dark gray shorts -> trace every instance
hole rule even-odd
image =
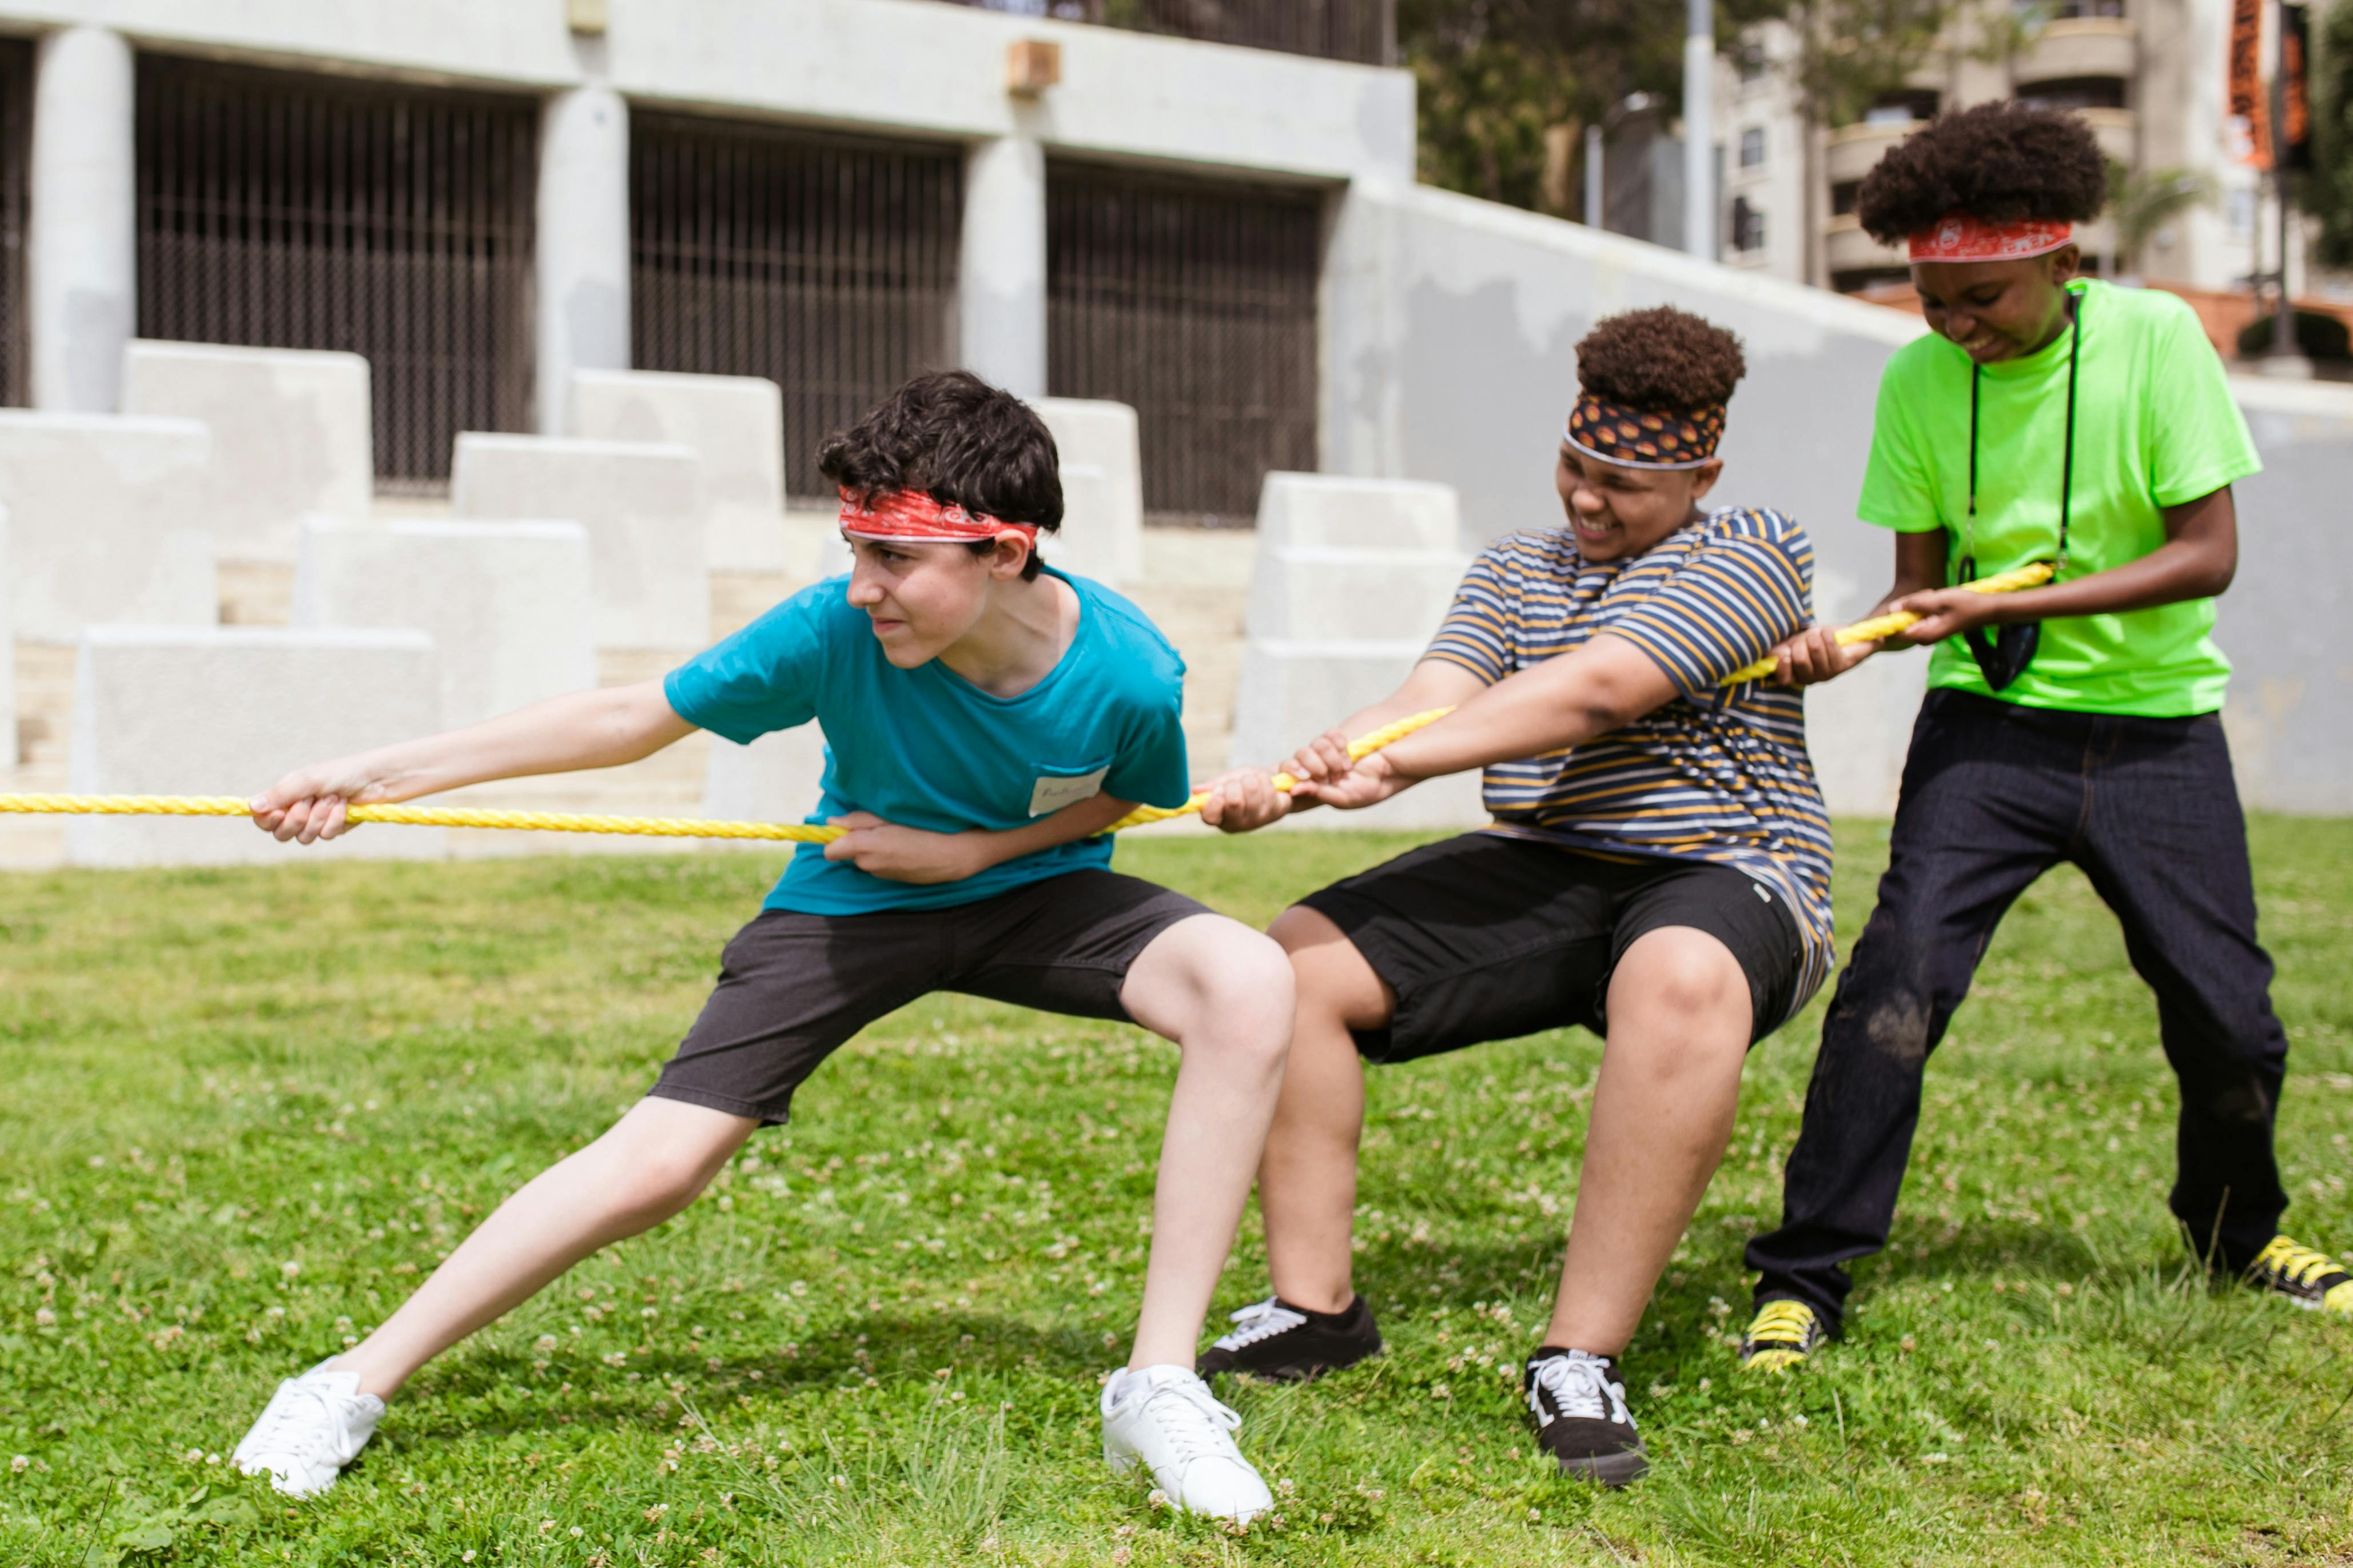
[[[1148,882],[1098,868],[1057,875],[995,897],[945,908],[835,916],[764,910],[725,948],[716,990],[649,1094],[776,1123],[786,1121],[793,1092],[829,1054],[868,1024],[933,991],[962,993],[1064,1015],[1131,1022],[1118,996],[1131,963],[1157,935],[1182,920],[1209,911],[1198,901]]]
[[[1606,858],[1538,841],[1479,831],[1422,847],[1300,900],[1334,921],[1398,998],[1388,1027],[1355,1033],[1359,1050],[1369,1061],[1399,1061],[1576,1024],[1603,1034],[1607,987],[1617,963],[1636,939],[1652,930],[1690,926],[1718,938],[1740,963],[1751,989],[1754,1041],[1778,1026],[1801,999],[1794,994],[1804,965],[1799,928],[1782,900],[1744,872],[1728,866],[1651,857]]]

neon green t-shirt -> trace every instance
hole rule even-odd
[[[2071,518],[2065,581],[2113,568],[2152,552],[2166,540],[2160,509],[2193,500],[2258,471],[2261,465],[2219,359],[2188,305],[2174,294],[2077,280],[2080,329]],[[1879,390],[1873,439],[1858,510],[1863,521],[1905,533],[1947,529],[1955,563],[1972,543],[1980,577],[2052,557],[2060,519],[2070,334],[2031,355],[1981,368],[1976,519],[1968,518],[1970,361],[1961,348],[1933,333],[1908,343],[1889,360]],[[2046,621],[2029,668],[2004,690],[1992,692],[1961,638],[1949,638],[1933,651],[1928,682],[2037,707],[2155,717],[2198,715],[2221,708],[2231,665],[2211,637],[2215,606],[2211,597],[2123,614]]]

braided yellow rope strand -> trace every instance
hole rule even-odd
[[[1351,761],[1361,759],[1428,725],[1453,710],[1451,705],[1407,716],[1380,727],[1350,742],[1347,751]],[[1199,812],[1208,796],[1198,792],[1176,807],[1140,806],[1103,831],[1108,833]],[[1276,773],[1271,781],[1275,790],[1288,792],[1303,781],[1286,773]]]
[[[347,810],[347,820],[424,826],[701,838],[828,843],[846,830],[826,826],[401,805],[355,805]],[[234,796],[116,795],[21,793],[0,795],[0,814],[154,815],[227,817],[249,816],[248,802]],[[1428,725],[1453,710],[1440,707],[1399,719],[1350,742],[1351,760],[1362,758]],[[2049,563],[2037,563],[1963,585],[1975,593],[2005,593],[2043,584],[2054,574]],[[1873,640],[1900,632],[1921,618],[1908,612],[1897,612],[1850,625],[1835,634],[1840,645]],[[1182,805],[1172,808],[1141,806],[1103,830],[1106,834],[1199,812],[1208,796],[1197,793]],[[1730,673],[1718,685],[1729,686],[1770,676],[1777,663],[1767,658]],[[1272,781],[1276,789],[1290,790],[1302,781],[1279,773]]]
[[[351,806],[347,820],[421,826],[701,838],[828,843],[846,830],[828,826],[384,805]],[[248,802],[238,797],[17,793],[0,795],[0,814],[22,814],[242,817],[251,815]],[[1404,718],[1351,742],[1349,756],[1358,759],[1431,722],[1451,710],[1440,709]],[[1208,797],[1198,794],[1176,808],[1141,807],[1101,831],[1109,833],[1198,812]],[[1286,774],[1276,774],[1275,787],[1287,790],[1300,782]]]
[[[1969,591],[1986,594],[2007,593],[2041,585],[2050,581],[2054,572],[2050,563],[2033,563],[2020,568],[1963,584]],[[1874,640],[1898,633],[1916,623],[1921,617],[1909,612],[1896,612],[1852,624],[1837,632],[1835,641],[1841,645]],[[1730,686],[1771,676],[1778,661],[1768,657],[1736,670],[1720,680],[1719,686]]]

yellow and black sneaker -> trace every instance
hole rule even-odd
[[[1740,1349],[1741,1366],[1744,1371],[1778,1373],[1803,1361],[1828,1337],[1815,1309],[1801,1301],[1778,1298],[1762,1303],[1745,1334]]]
[[[2353,1274],[2330,1256],[2300,1245],[2284,1235],[2275,1236],[2245,1271],[2248,1283],[2261,1289],[2281,1295],[2305,1310],[2325,1310],[2353,1315]]]

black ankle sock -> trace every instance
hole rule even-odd
[[[1319,1311],[1277,1298],[1279,1303],[1287,1310],[1298,1312],[1307,1319],[1310,1323],[1322,1328],[1339,1328],[1355,1321],[1365,1310],[1366,1302],[1361,1295],[1353,1296],[1347,1307],[1337,1312]]]

